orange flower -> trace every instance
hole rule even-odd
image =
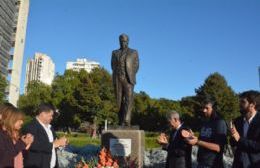
[[[112,166],[115,168],[119,168],[119,166],[117,162],[118,161],[114,161]]]
[[[102,148],[99,154],[99,159],[98,163],[97,168],[99,168],[107,166],[113,166],[115,168],[119,168],[118,163],[118,161],[114,159],[113,158],[110,151],[105,148]]]
[[[88,168],[90,167],[86,164],[81,168]]]
[[[110,162],[108,162],[104,165],[107,166],[112,166],[112,163]]]

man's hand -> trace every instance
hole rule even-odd
[[[53,143],[54,148],[61,147],[63,147],[67,145],[67,138],[65,137],[61,137],[60,139],[56,139]]]
[[[161,133],[159,137],[157,138],[157,142],[162,145],[164,145],[168,144],[168,140],[166,134],[165,133]]]
[[[197,139],[199,138],[193,135],[190,137],[185,139],[187,143],[193,146],[197,144],[199,140]]]
[[[238,142],[240,138],[240,136],[238,132],[235,127],[234,125],[230,130],[231,132],[232,137],[234,138],[236,142]]]
[[[33,143],[34,139],[33,135],[29,133],[21,137],[21,140],[27,145],[25,146],[29,146]]]

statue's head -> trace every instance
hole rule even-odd
[[[121,34],[119,37],[120,44],[120,48],[123,49],[127,49],[128,47],[129,37],[125,34]]]

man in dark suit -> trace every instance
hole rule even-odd
[[[231,144],[234,148],[235,154],[234,152],[234,157],[233,168],[260,168],[260,115],[259,110],[260,102],[260,94],[258,91],[254,91],[250,90],[252,91],[247,91],[240,94],[240,108],[241,116],[235,119],[233,126],[231,128],[231,134],[233,138],[231,140]]]
[[[168,151],[166,162],[166,168],[191,168],[191,154],[192,146],[186,143],[186,142],[185,138],[181,135],[182,130],[188,130],[188,128],[184,126],[185,125],[181,122],[179,113],[175,112],[176,111],[172,111],[168,114],[167,118],[172,129],[169,140],[167,138],[165,134],[163,133],[159,136],[158,141],[158,143],[162,145],[163,149]]]
[[[53,129],[50,124],[53,119],[53,117],[55,110],[53,106],[52,105],[43,103],[39,107],[37,111],[37,115],[35,119],[28,125],[26,127],[24,130],[25,133],[31,133],[34,137],[34,141],[31,146],[29,150],[25,153],[24,158],[24,167],[27,168],[51,168],[58,167],[57,160],[56,150],[58,147],[62,147],[66,145],[66,141],[67,141],[65,137],[58,139]]]
[[[116,95],[117,104],[119,108],[119,112],[118,116],[120,125],[130,125],[131,123],[131,111],[133,106],[134,86],[136,83],[136,74],[138,70],[139,66],[139,60],[137,51],[129,48],[128,47],[129,37],[125,34],[123,34],[119,36],[120,45],[120,49],[116,50],[115,49],[112,53],[111,65],[113,72],[112,76],[113,80],[113,84]]]

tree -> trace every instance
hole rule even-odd
[[[61,102],[65,100],[72,100],[72,97],[75,91],[75,89],[79,87],[80,81],[79,77],[79,73],[71,70],[66,70],[64,74],[65,75],[61,75],[57,74],[54,79],[52,83],[52,99],[53,103],[56,107],[60,108]]]
[[[196,98],[198,102],[201,102],[204,98],[209,96],[216,102],[217,106],[217,111],[224,119],[228,120],[233,119],[237,116],[239,115],[239,108],[238,97],[237,95],[227,83],[224,77],[218,73],[216,72],[207,77],[203,85],[201,86],[197,89],[194,91],[197,93]]]
[[[157,99],[151,99],[148,94],[147,94],[143,91],[139,92],[141,93],[136,93],[135,96],[133,112],[133,119],[132,121],[134,125],[139,125],[141,129],[143,129],[149,131],[160,131],[165,130],[168,128],[166,115],[169,111],[173,110],[177,111],[182,115],[186,114],[186,110],[182,107],[181,108],[180,102],[167,99],[163,98]]]
[[[57,75],[54,80],[52,86],[52,96],[53,102],[59,109],[61,114],[57,120],[56,125],[60,127],[72,127],[77,128],[80,123],[86,122],[98,124],[100,125],[104,123],[104,120],[109,120],[113,124],[117,124],[116,106],[113,91],[111,75],[103,68],[97,68],[89,73],[84,70],[82,70],[79,72],[67,70],[64,75]]]
[[[79,78],[80,78],[80,82],[79,87],[76,88],[74,93],[74,97],[76,100],[76,106],[79,111],[81,118],[85,121],[90,121],[92,122],[94,118],[97,111],[101,110],[101,99],[99,95],[98,94],[98,89],[95,85],[91,79],[89,75],[86,71],[80,71]]]
[[[149,95],[143,91],[139,92],[141,93],[135,93],[134,100],[134,104],[132,112],[132,124],[135,125],[139,125],[141,129],[144,129],[148,127],[146,123],[148,118],[146,118],[148,115],[148,109],[152,106],[153,102]]]
[[[29,83],[26,89],[27,89],[27,93],[23,95],[21,95],[18,101],[18,107],[28,115],[33,116],[35,116],[37,107],[43,102],[48,103],[52,103],[51,92],[52,88],[49,86],[41,82],[37,81],[33,81]]]
[[[117,124],[118,122],[118,109],[116,105],[114,90],[112,83],[112,78],[108,71],[103,68],[95,68],[89,75],[90,78],[92,82],[92,86],[93,84],[95,89],[96,87],[97,94],[99,97],[101,101],[99,105],[100,106],[99,110],[96,110],[96,115],[95,113],[96,119],[96,124],[103,125],[106,119],[107,121],[113,125]]]
[[[186,124],[193,128],[197,131],[199,130],[200,121],[201,121],[200,117],[201,117],[199,113],[200,113],[201,106],[199,101],[198,101],[196,96],[186,96],[188,97],[183,97],[180,101],[180,105],[184,110],[184,114],[182,115],[182,119],[184,120]]]
[[[61,75],[57,74],[54,79],[52,83],[52,94],[51,92],[52,97],[52,101],[55,106],[59,109],[60,115],[56,120],[55,119],[54,125],[58,127],[66,128],[70,127],[75,128],[79,127],[79,126],[81,122],[80,118],[78,114],[78,111],[76,107],[76,100],[73,95],[74,95],[75,89],[79,87],[80,84],[79,73],[75,71],[70,70],[66,70],[64,74],[65,75]]]
[[[5,95],[6,97],[5,92],[7,86],[7,82],[5,77],[1,75],[0,76],[0,104],[2,104],[5,100]]]

